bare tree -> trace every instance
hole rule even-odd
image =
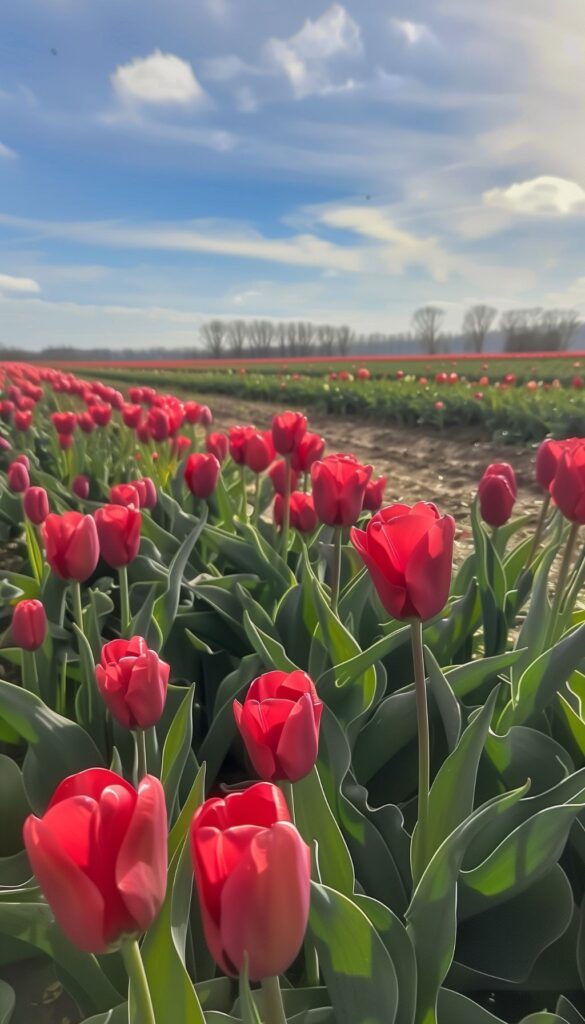
[[[251,322],[249,331],[250,345],[255,355],[260,356],[266,356],[270,353],[275,334],[275,325],[273,321],[267,320],[255,320]]]
[[[343,356],[348,355],[351,347],[355,342],[355,334],[350,327],[344,325],[337,328],[336,333],[336,343],[338,354]]]
[[[242,357],[248,336],[248,325],[246,321],[242,319],[237,319],[229,323],[227,327],[227,335],[230,346],[231,354],[235,357]]]
[[[445,313],[438,307],[431,305],[427,305],[416,310],[412,318],[412,325],[414,333],[425,353],[431,355],[437,351],[440,329]]]
[[[309,322],[298,321],[297,326],[297,355],[302,356],[306,356],[309,354],[316,336],[316,330],[313,324]]]
[[[547,341],[550,345],[550,351],[567,351],[570,347],[571,342],[581,323],[579,313],[575,310],[552,309],[544,312],[541,319],[542,326],[547,335]]]
[[[276,343],[278,347],[280,356],[285,358],[287,350],[287,344],[289,324],[281,321],[276,326],[275,332],[276,338]]]
[[[500,321],[500,328],[504,337],[504,347],[506,351],[525,352],[542,350],[546,347],[543,343],[543,331],[542,322],[543,310],[539,306],[525,309],[509,310],[502,314]]]
[[[497,314],[497,310],[493,307],[483,304],[476,304],[468,309],[464,316],[462,327],[462,332],[468,349],[473,352],[478,353],[482,353],[485,339],[491,328]]]
[[[293,357],[298,355],[298,345],[297,324],[291,321],[287,326],[287,351],[289,356]]]
[[[316,330],[316,338],[319,351],[321,355],[329,356],[333,355],[334,348],[336,337],[336,328],[330,325],[325,324],[323,325],[319,325]]]
[[[225,323],[219,319],[215,319],[205,323],[201,326],[200,333],[202,339],[205,347],[213,358],[220,358],[221,356],[226,334]]]

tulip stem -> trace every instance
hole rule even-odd
[[[34,651],[22,649],[22,674],[24,687],[29,691],[40,697],[40,690],[35,655]]]
[[[294,793],[293,785],[289,780],[283,779],[279,781],[279,786],[285,798],[292,822],[295,823],[295,816]]]
[[[542,502],[538,520],[532,543],[528,557],[526,567],[530,568],[540,544],[544,530],[545,523],[550,504],[551,498],[550,492],[546,492]]]
[[[75,620],[79,629],[83,634],[83,616],[81,592],[80,582],[77,580],[71,580],[72,590],[72,595]]]
[[[285,474],[284,504],[283,513],[282,538],[282,556],[286,561],[288,553],[290,522],[290,506],[291,484],[291,457],[289,453],[284,456]]]
[[[418,619],[411,622],[411,639],[413,658],[417,716],[418,746],[418,797],[417,842],[412,867],[414,884],[417,885],[426,867],[427,861],[427,852],[426,847],[428,827],[428,813],[430,778],[430,747],[424,654],[422,621]]]
[[[118,575],[120,595],[121,613],[121,636],[127,639],[131,623],[131,617],[127,566],[123,565],[118,568]]]
[[[121,945],[122,958],[130,981],[130,990],[134,1011],[133,1020],[138,1024],[156,1024],[154,1010],[146,974],[139,947],[138,942],[134,939],[125,941]]]
[[[264,1024],[287,1024],[279,981],[277,976],[262,979],[261,984],[263,994],[264,1014]]]
[[[146,746],[145,731],[139,728],[134,730],[134,735],[136,744],[137,764],[137,783],[138,785],[148,772]]]
[[[558,619],[561,612],[563,599],[569,575],[579,531],[580,523],[572,522],[571,529],[566,544],[558,577],[554,596],[545,649],[555,642],[557,638]]]
[[[261,505],[261,479],[260,474],[256,474],[255,481],[254,499],[253,522],[254,526],[258,527],[260,519]]]
[[[342,547],[342,526],[336,526],[334,532],[334,551],[331,590],[331,607],[334,613],[337,614],[338,600],[339,596],[341,573]]]
[[[247,506],[247,501],[246,478],[245,465],[241,463],[240,467],[241,489],[242,493],[241,498],[241,518],[244,523],[248,523]]]

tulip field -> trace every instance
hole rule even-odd
[[[585,396],[576,359],[553,364],[514,363],[394,368],[367,361],[352,367],[51,367],[5,362],[0,376],[0,1024],[585,1024],[585,425]],[[534,448],[533,506],[528,515],[514,455],[481,465],[470,506],[437,507],[421,476],[414,501],[388,501],[389,479],[351,450],[335,451],[310,420],[324,411],[446,432],[452,423]],[[273,402],[269,429],[236,421],[237,401]],[[214,418],[213,395],[234,400],[234,420],[222,430]]]

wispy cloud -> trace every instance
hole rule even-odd
[[[436,43],[437,39],[434,33],[425,23],[391,17],[389,20],[389,26],[393,34],[399,36],[403,41],[412,46],[423,43]]]
[[[0,159],[4,159],[8,160],[15,159],[17,155],[16,151],[1,142],[0,143]]]
[[[0,273],[0,294],[7,295],[11,295],[36,294],[40,292],[40,286],[36,281],[30,278],[14,276]]]
[[[483,193],[483,201],[485,205],[523,215],[567,215],[573,213],[585,213],[585,190],[576,182],[561,178],[543,175],[533,179],[515,183],[505,188],[494,188]]]
[[[264,47],[267,59],[283,72],[289,81],[295,95],[299,99],[329,91],[334,84],[330,78],[328,63],[335,57],[355,58],[362,54],[363,46],[360,27],[341,4],[335,3],[315,20],[307,19],[299,31],[287,39],[271,38]]]

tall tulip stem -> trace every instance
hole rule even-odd
[[[22,676],[24,688],[40,697],[40,689],[35,655],[34,651],[22,649]]]
[[[287,1024],[278,977],[264,978],[261,983],[263,995],[264,1015],[264,1024]]]
[[[550,506],[551,496],[547,491],[542,502],[538,520],[527,561],[527,569],[531,566],[541,541],[548,511]]]
[[[261,507],[261,498],[262,494],[261,483],[261,478],[260,474],[256,474],[255,481],[254,499],[253,522],[254,526],[258,527],[260,519]]]
[[[279,783],[279,787],[285,798],[291,818],[292,822],[295,823],[295,814],[294,791],[293,785],[290,781],[282,779]]]
[[[130,982],[131,995],[135,1009],[135,1020],[141,1024],[156,1024],[154,1010],[145,970],[137,940],[133,939],[122,942],[121,951],[123,960]]]
[[[75,621],[80,631],[83,632],[83,614],[80,582],[77,580],[71,580],[71,588],[73,603]]]
[[[290,523],[290,506],[291,484],[291,456],[288,454],[284,456],[285,472],[285,480],[284,503],[283,514],[282,537],[282,557],[286,560],[288,551]]]
[[[123,565],[118,568],[118,575],[120,594],[121,616],[121,631],[122,637],[127,638],[129,632],[131,621],[131,617],[127,566]]]
[[[136,744],[137,764],[137,783],[138,785],[148,772],[146,748],[145,730],[139,728],[134,730],[134,735]]]
[[[572,562],[577,541],[580,523],[572,522],[570,532],[566,544],[560,569],[556,585],[555,594],[553,599],[552,608],[546,646],[549,647],[557,638],[558,621],[562,608],[564,594],[569,577]]]
[[[248,523],[247,504],[246,473],[245,465],[241,463],[240,468],[241,492],[241,518],[244,523]]]
[[[336,526],[334,532],[334,551],[331,590],[331,607],[334,612],[337,613],[341,574],[342,546],[342,526]]]
[[[415,887],[426,866],[427,853],[426,848],[428,825],[428,813],[430,778],[430,747],[425,667],[424,662],[423,632],[422,621],[418,619],[411,622],[411,640],[413,657],[417,718],[418,744],[418,798],[417,841],[415,859],[412,866]]]

